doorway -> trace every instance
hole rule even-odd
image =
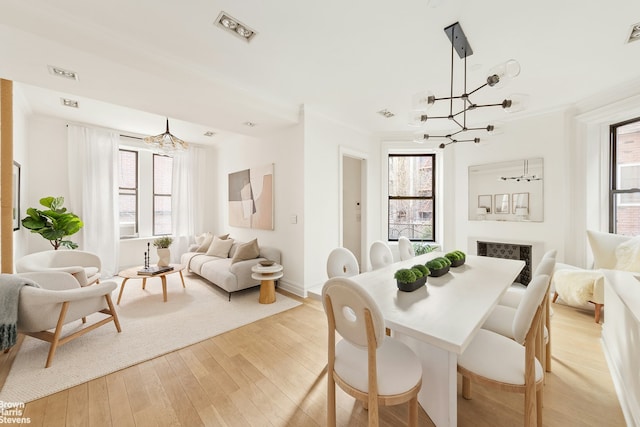
[[[366,179],[366,160],[363,156],[352,153],[348,153],[343,151],[341,155],[341,195],[340,199],[342,207],[341,210],[341,234],[342,246],[350,250],[355,256],[358,261],[361,271],[366,270],[366,244],[364,240],[365,233],[366,215],[365,209]]]

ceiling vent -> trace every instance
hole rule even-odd
[[[55,76],[61,77],[74,80],[78,80],[78,75],[76,72],[49,65],[48,67],[49,71],[49,73]]]
[[[221,12],[216,20],[215,24],[221,28],[248,42],[252,40],[257,33],[255,31],[231,16],[224,12]]]
[[[632,25],[629,37],[627,41],[627,43],[634,41],[640,40],[640,22],[636,24]]]

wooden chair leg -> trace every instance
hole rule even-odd
[[[600,323],[601,311],[604,304],[601,304],[595,303],[595,323]]]
[[[336,396],[335,383],[332,372],[327,372],[328,381],[327,379],[328,386],[327,405],[327,427],[336,427]]]
[[[417,396],[416,394],[409,402],[409,413],[408,426],[411,427],[417,427],[418,425],[418,403]]]
[[[106,300],[112,317],[117,330],[120,334],[121,328],[117,314],[112,301],[111,296],[110,294],[106,294],[105,297]]]
[[[545,324],[547,329],[548,337],[547,342],[545,346],[545,362],[544,366],[546,372],[551,372],[551,336],[550,313],[550,304],[547,299],[547,304],[545,308]]]
[[[370,393],[369,396],[368,420],[369,422],[368,427],[379,427],[378,410],[378,401],[376,396]]]
[[[542,418],[543,396],[543,388],[541,387],[540,389],[536,391],[536,415],[537,427],[542,427],[543,423],[542,422]]]
[[[552,301],[553,302],[555,303],[559,295],[557,292],[554,292],[554,295]]]
[[[57,348],[64,323],[64,321],[69,306],[69,302],[64,302],[62,305],[59,317],[53,337],[47,359],[45,366],[45,368],[50,367]]]
[[[464,399],[470,400],[472,399],[471,394],[471,382],[469,378],[463,375],[462,380],[462,394]]]

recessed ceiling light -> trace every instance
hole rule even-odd
[[[627,43],[638,40],[640,39],[640,22],[636,24],[632,25],[629,37],[627,41]]]
[[[215,135],[215,132],[210,131],[206,131],[204,134],[204,136],[211,137]]]
[[[394,116],[395,116],[395,114],[391,112],[387,109],[384,109],[377,112],[377,113],[385,117],[386,118],[390,118]]]
[[[61,104],[67,107],[78,108],[79,108],[79,105],[77,100],[75,100],[64,98],[60,98]]]
[[[257,33],[255,31],[231,16],[224,12],[221,12],[216,20],[215,24],[220,27],[230,32],[248,42],[252,40]]]
[[[52,75],[56,76],[74,80],[78,80],[78,75],[76,72],[49,65],[48,66],[49,71]]]
[[[244,123],[245,126],[250,127],[255,127],[256,125],[256,123],[248,121]]]

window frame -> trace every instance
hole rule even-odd
[[[618,128],[634,123],[640,123],[640,117],[627,120],[610,125],[609,170],[609,232],[617,234],[617,220],[616,199],[618,195],[625,194],[640,194],[640,188],[622,189],[618,189],[617,187],[619,168],[620,165],[617,164],[617,153],[618,143],[617,132]]]
[[[118,195],[131,195],[131,193],[123,193],[122,190],[133,190],[135,198],[135,215],[134,234],[125,236],[119,235],[120,239],[127,239],[139,236],[139,227],[140,225],[139,220],[140,208],[139,203],[140,199],[139,190],[140,185],[139,176],[139,152],[133,149],[118,147],[118,164],[121,168],[120,157],[120,152],[129,152],[135,154],[135,187],[132,188],[120,186],[120,181],[118,184]],[[120,230],[121,225],[120,221],[118,219],[118,225]],[[119,214],[120,210],[118,210]]]
[[[437,226],[436,187],[436,172],[437,158],[436,153],[420,152],[403,153],[391,152],[387,152],[387,167],[387,221],[386,219],[387,227],[387,241],[397,242],[400,237],[391,238],[390,233],[389,208],[392,200],[414,200],[418,201],[431,200],[432,216],[431,222],[432,232],[432,239],[424,239],[410,238],[410,242],[437,242]],[[392,196],[389,190],[391,177],[391,173],[389,169],[389,162],[392,157],[431,157],[431,164],[432,168],[431,177],[431,196]]]
[[[156,193],[155,177],[156,177],[155,171],[156,165],[155,161],[157,157],[165,157],[171,159],[173,169],[173,157],[166,155],[157,153],[153,153],[152,158],[152,217],[152,230],[153,236],[171,235],[171,229],[168,233],[162,234],[158,234],[156,231],[156,218],[155,214],[156,210],[156,197],[169,197],[172,201],[172,192],[166,193]],[[173,215],[173,212],[170,213]]]

